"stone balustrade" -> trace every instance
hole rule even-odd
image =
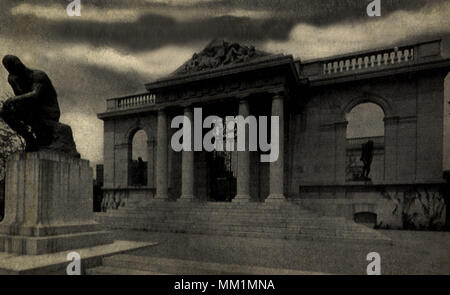
[[[140,94],[129,96],[116,98],[112,98],[107,100],[107,109],[110,110],[124,109],[137,108],[147,105],[152,105],[156,103],[156,96],[155,94],[147,93],[143,93],[145,94]]]
[[[304,61],[297,60],[296,65],[301,77],[312,81],[324,79],[333,79],[341,76],[354,75],[362,75],[368,72],[379,72],[391,69],[393,70],[411,65],[418,66],[442,59],[441,50],[441,39],[393,47],[376,49],[346,54],[330,57]]]
[[[329,60],[322,62],[323,74],[328,75],[338,73],[354,71],[378,67],[387,67],[393,65],[404,63],[412,63],[415,59],[415,54],[414,47],[403,47],[377,51],[357,55],[340,57],[334,60]]]

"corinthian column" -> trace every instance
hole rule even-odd
[[[187,138],[183,135],[183,142],[186,140],[190,142],[191,151],[187,151],[183,150],[182,153],[182,189],[181,196],[179,201],[192,201],[195,199],[194,194],[194,162],[193,139],[193,112],[191,107],[186,107],[184,110],[184,114],[185,120],[190,121],[186,124],[183,124],[183,129],[189,127],[190,131],[189,133],[191,136]]]
[[[156,169],[156,192],[155,199],[158,200],[164,201],[168,200],[168,142],[167,127],[168,129],[167,120],[167,116],[164,110],[160,110],[158,113],[157,130],[157,146]]]
[[[284,190],[284,96],[277,94],[272,97],[272,116],[279,116],[279,126],[278,130],[274,129],[271,129],[271,132],[278,132],[279,136],[279,155],[277,160],[270,163],[270,193],[268,197],[265,201],[268,202],[274,202],[285,201]]]
[[[233,202],[249,202],[251,198],[250,195],[250,158],[249,143],[248,145],[250,135],[248,126],[246,124],[245,133],[245,151],[237,151],[237,194],[233,200]],[[239,106],[239,115],[245,118],[249,115],[249,104],[247,100],[241,100]]]

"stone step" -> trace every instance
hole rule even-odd
[[[240,225],[257,225],[280,226],[284,227],[289,226],[299,226],[312,227],[316,226],[321,227],[333,227],[341,225],[351,226],[353,228],[361,228],[362,226],[354,223],[337,220],[326,220],[310,218],[308,219],[286,219],[288,220],[276,219],[255,220],[249,219],[235,219],[231,218],[217,219],[179,219],[146,217],[120,216],[96,216],[100,219],[105,220],[111,220],[137,222],[146,222],[150,223],[155,222],[181,224],[200,224],[204,223],[211,224]]]
[[[325,219],[330,219],[342,218],[340,217],[329,217],[321,216],[308,212],[301,212],[291,213],[281,212],[273,213],[257,212],[253,213],[249,212],[217,212],[211,211],[206,210],[198,212],[187,212],[173,211],[163,212],[155,210],[153,211],[147,211],[137,212],[121,210],[111,210],[107,212],[96,213],[100,215],[123,216],[144,216],[149,217],[154,216],[163,217],[167,216],[196,217],[208,216],[215,217],[237,217],[241,216],[243,217],[266,218],[274,217],[285,218],[317,218],[322,217]]]
[[[390,240],[374,231],[369,232],[361,231],[353,231],[349,230],[345,231],[332,229],[304,229],[300,231],[289,230],[269,229],[269,228],[261,230],[253,228],[247,228],[246,231],[242,228],[233,228],[235,229],[202,226],[192,227],[188,226],[184,227],[177,227],[164,224],[134,224],[124,223],[126,224],[111,226],[114,228],[138,230],[142,230],[154,232],[184,233],[229,236],[247,237],[258,238],[283,239],[306,240],[316,240],[357,241],[364,241],[370,243],[379,242],[383,244],[390,244]]]
[[[155,202],[150,200],[146,202],[139,200],[134,201],[130,199],[126,204],[146,204],[146,206],[153,208],[170,208],[203,208],[226,209],[230,209],[234,208],[239,209],[252,208],[263,209],[283,209],[304,208],[298,204],[290,202],[284,203],[272,203],[250,202],[237,203],[231,202],[216,203],[212,202]]]
[[[182,209],[165,210],[153,209],[146,210],[138,209],[119,209],[109,212],[122,212],[130,214],[144,214],[150,212],[161,214],[190,214],[188,215],[197,214],[201,214],[205,212],[209,212],[211,214],[221,215],[224,214],[229,215],[244,214],[267,215],[275,215],[279,214],[296,216],[301,215],[306,215],[317,216],[317,214],[310,212],[312,211],[300,210],[285,211],[283,210],[256,210],[235,210],[231,209],[225,210],[203,209],[188,210]]]
[[[168,274],[149,271],[145,271],[136,269],[124,268],[120,268],[105,266],[98,266],[98,267],[87,269],[86,272],[87,275],[168,275]]]
[[[234,218],[227,217],[221,218],[184,218],[174,217],[160,218],[152,216],[148,217],[142,216],[137,217],[135,216],[105,216],[101,217],[98,217],[107,220],[128,221],[133,222],[150,222],[148,223],[156,222],[188,224],[210,223],[215,224],[240,225],[245,224],[258,225],[281,226],[285,227],[286,225],[305,226],[312,226],[316,225],[323,226],[333,226],[336,224],[343,224],[342,222],[329,220],[315,220],[314,218],[304,219],[285,219],[279,218],[275,219],[262,219]]]
[[[154,223],[173,224],[180,225],[180,226],[196,224],[209,224],[231,226],[241,226],[245,225],[250,226],[261,226],[281,228],[291,227],[296,228],[307,228],[340,227],[352,229],[355,228],[361,228],[359,225],[351,223],[345,222],[343,220],[314,218],[292,219],[268,219],[264,220],[240,219],[225,218],[223,219],[181,219],[161,218],[147,217],[125,216],[100,216],[98,220],[103,220],[104,222],[113,221],[117,223],[123,222],[132,223],[145,223],[150,224]]]
[[[165,210],[151,209],[147,210],[125,209],[118,209],[120,210],[108,211],[112,212],[124,214],[148,214],[149,212],[160,215],[173,214],[186,215],[188,216],[207,213],[209,215],[242,215],[265,216],[269,215],[298,216],[316,216],[318,215],[309,211],[301,210],[290,211],[276,210],[221,210],[217,211],[212,209],[178,210],[180,209],[169,210]]]
[[[232,264],[227,264],[177,259],[168,258],[128,255],[117,255],[105,258],[103,264],[108,267],[119,269],[129,269],[155,273],[167,273],[179,275],[268,275],[272,274],[283,275],[305,275],[322,274],[322,273],[285,269],[279,269]]]
[[[225,207],[203,206],[160,206],[162,205],[154,206],[144,206],[140,205],[133,208],[133,204],[127,203],[127,207],[121,207],[117,210],[142,211],[153,211],[153,210],[170,212],[174,210],[181,211],[195,211],[214,210],[214,212],[219,212],[223,211],[232,212],[240,212],[244,211],[253,212],[278,212],[276,211],[291,212],[302,211],[306,212],[308,211],[296,205],[293,207],[277,207],[255,206],[246,207],[241,206],[237,207]]]
[[[164,218],[150,217],[120,216],[104,216],[99,218],[106,220],[128,221],[133,222],[147,222],[149,223],[156,222],[188,224],[210,223],[215,224],[238,225],[246,224],[251,225],[262,225],[287,227],[285,225],[302,226],[313,226],[317,225],[322,226],[333,226],[336,224],[343,224],[340,222],[325,220],[316,220],[312,218],[308,219],[268,219],[270,218],[260,220],[239,218],[196,218],[192,219],[182,218]]]
[[[138,207],[134,209],[146,209],[150,208],[153,209],[157,208],[159,209],[176,208],[189,210],[200,209],[228,210],[288,210],[304,210],[305,208],[298,205],[291,206],[261,205],[244,205],[243,203],[234,205],[224,205],[218,206],[202,205],[197,203],[191,202],[192,203],[187,202],[183,202],[178,205],[172,205],[175,203],[165,202],[169,205],[155,205],[151,204],[146,207]],[[122,208],[127,208],[126,206]]]
[[[111,210],[107,213],[119,214],[136,215],[145,215],[150,213],[154,215],[158,215],[162,216],[167,215],[193,216],[198,215],[205,215],[203,214],[214,216],[237,216],[241,215],[246,216],[290,216],[294,217],[299,216],[310,216],[308,217],[319,216],[313,212],[307,211],[284,211],[250,210],[241,210],[237,211],[231,210],[222,210],[218,211],[205,209],[201,210],[180,210],[176,209],[172,210],[159,210],[155,209],[151,210],[142,210],[122,209],[117,210]]]
[[[138,219],[130,217],[124,217],[122,218],[106,218],[100,219],[103,223],[108,224],[114,223],[116,225],[124,225],[128,224],[133,225],[160,225],[164,227],[168,226],[181,228],[188,227],[193,227],[205,225],[217,228],[225,227],[227,228],[240,227],[263,228],[273,228],[277,230],[288,229],[304,230],[309,229],[313,230],[326,229],[366,231],[370,231],[370,229],[355,224],[342,222],[342,223],[332,223],[311,220],[311,221],[295,223],[293,222],[251,222],[253,221],[243,222],[232,220],[202,222],[199,220],[194,221],[178,220],[155,220],[142,218]]]
[[[356,228],[341,226],[342,227],[329,228],[317,226],[311,227],[297,227],[293,226],[285,227],[256,226],[246,225],[234,225],[234,226],[219,224],[191,224],[181,223],[177,224],[171,223],[135,223],[131,224],[129,222],[121,224],[115,224],[116,226],[139,230],[142,229],[156,231],[179,232],[193,233],[210,232],[212,231],[218,234],[228,232],[251,232],[258,233],[273,234],[323,234],[331,236],[351,236],[352,234],[356,234],[360,237],[372,237],[374,233],[371,231],[366,231],[361,228]]]
[[[319,216],[314,214],[308,213],[304,213],[288,214],[281,212],[276,214],[270,213],[247,213],[249,212],[241,213],[216,213],[204,211],[202,212],[169,212],[165,213],[153,211],[143,212],[114,211],[113,211],[110,211],[106,213],[98,213],[105,216],[127,216],[164,218],[167,217],[192,218],[219,218],[223,217],[238,218],[238,217],[243,218],[260,219],[264,220],[273,218],[284,219],[302,219],[319,218]],[[322,218],[332,220],[338,217],[332,217],[330,218]]]
[[[142,208],[123,208],[105,213],[96,214],[97,220],[111,228],[120,229],[149,230],[147,231],[238,236],[290,239],[333,239],[382,240],[386,239],[373,230],[340,217],[328,217],[320,216],[290,202],[274,205],[263,203],[188,203],[166,202],[164,203],[152,203],[152,207]]]

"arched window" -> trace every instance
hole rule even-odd
[[[134,135],[132,141],[132,160],[138,160],[139,157],[141,157],[143,161],[147,161],[147,156],[148,158],[147,151],[147,143],[148,139],[146,134],[144,130],[138,130]]]
[[[357,138],[376,137],[384,136],[384,113],[382,108],[376,104],[372,103],[363,103],[356,106],[347,114],[346,118],[348,122],[347,129],[347,139]]]
[[[143,186],[147,185],[147,175],[148,155],[148,151],[147,144],[148,138],[144,130],[138,130],[132,138],[131,156],[130,171],[130,185],[137,186]]]
[[[378,104],[368,102],[356,105],[346,116],[348,122],[346,136],[347,140],[346,163],[346,179],[349,181],[382,181],[384,176],[384,119],[385,115],[383,110]]]

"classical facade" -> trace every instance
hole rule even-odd
[[[146,93],[124,97],[108,99],[106,111],[98,115],[104,122],[104,210],[159,201],[190,202],[224,202],[243,203],[294,202],[305,208],[326,215],[357,219],[360,213],[375,217],[378,223],[393,224],[400,222],[393,215],[398,197],[413,191],[437,194],[442,183],[444,153],[449,147],[450,138],[444,138],[444,125],[449,116],[445,112],[444,80],[450,67],[450,60],[441,57],[441,40],[349,54],[304,62],[289,55],[268,54],[251,47],[215,40],[168,77],[146,84]],[[176,130],[169,125],[175,116],[182,115],[193,118],[193,108],[202,108],[203,116],[271,115],[280,117],[280,154],[278,160],[272,163],[259,162],[261,152],[239,152],[173,151],[169,141]],[[361,104],[373,104],[379,107],[381,128],[376,136],[349,137],[348,115]],[[369,140],[373,142],[373,156],[369,178],[362,178],[361,146]],[[139,160],[133,157],[133,141],[137,131],[145,133],[144,157]],[[365,124],[370,132],[372,122],[363,122],[358,125]]]

